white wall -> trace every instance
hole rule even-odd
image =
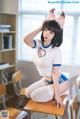
[[[18,11],[18,1],[20,0],[0,0],[0,13],[12,13],[16,14]]]

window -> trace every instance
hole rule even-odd
[[[79,47],[80,42],[79,38],[80,30],[80,12],[79,7],[80,9],[80,3],[76,2],[76,0],[59,0],[60,3],[56,2],[56,0],[32,0],[28,1],[24,0],[20,0],[19,12],[18,29],[19,34],[18,37],[18,59],[25,60],[32,60],[32,55],[33,57],[34,50],[29,47],[24,43],[23,39],[26,34],[32,31],[36,28],[41,25],[42,21],[46,18],[48,12],[51,8],[55,8],[59,11],[63,9],[65,10],[66,17],[65,20],[64,30],[63,43],[61,46],[62,51],[63,55],[63,64],[80,64],[80,45]],[[35,38],[38,39],[40,38],[40,34]],[[72,9],[74,5],[74,10],[72,10]],[[26,3],[27,1],[27,5]]]
[[[26,34],[30,32],[36,28],[37,28],[37,26],[41,25],[41,24],[44,19],[44,15],[38,15],[34,14],[36,15],[32,14],[30,14],[26,15],[28,14],[23,14],[21,20],[21,24],[23,25],[20,25],[20,33],[19,33],[21,37],[20,38],[20,42],[21,46],[19,50],[20,50],[19,53],[19,59],[26,60],[27,59],[28,60],[32,60],[32,57],[34,50],[28,46],[23,42],[23,39]],[[41,36],[39,35],[34,39],[39,39],[37,38]]]

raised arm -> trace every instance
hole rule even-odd
[[[42,27],[39,27],[39,28],[30,33],[25,36],[24,41],[25,43],[31,47],[34,47],[34,43],[33,38],[41,31]]]
[[[40,27],[32,32],[25,36],[24,41],[25,43],[31,47],[34,47],[34,43],[33,39],[42,29],[43,25],[46,21],[53,20],[54,20],[55,17],[54,12],[55,9],[51,9],[49,12],[48,16],[43,22],[41,26],[42,27]]]

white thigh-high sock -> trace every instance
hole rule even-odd
[[[53,99],[54,94],[54,90],[52,86],[53,85],[50,85],[46,86],[39,88],[35,90],[31,93],[31,98],[33,101],[40,102],[46,102],[51,100],[52,99]]]
[[[46,81],[42,78],[41,80],[36,82],[32,84],[28,87],[25,89],[25,94],[29,99],[31,97],[31,93],[35,90],[41,87],[43,87],[47,85]]]

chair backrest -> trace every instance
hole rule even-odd
[[[15,72],[12,76],[12,80],[16,82],[19,82],[22,78],[22,76],[21,71],[19,71]]]
[[[16,95],[19,95],[20,93],[21,87],[22,89],[22,84],[21,79],[22,81],[22,75],[21,71],[16,71],[12,76],[13,84]],[[18,84],[18,85],[17,86],[17,84]]]
[[[0,84],[0,96],[7,94],[6,93],[6,85],[2,84]]]

